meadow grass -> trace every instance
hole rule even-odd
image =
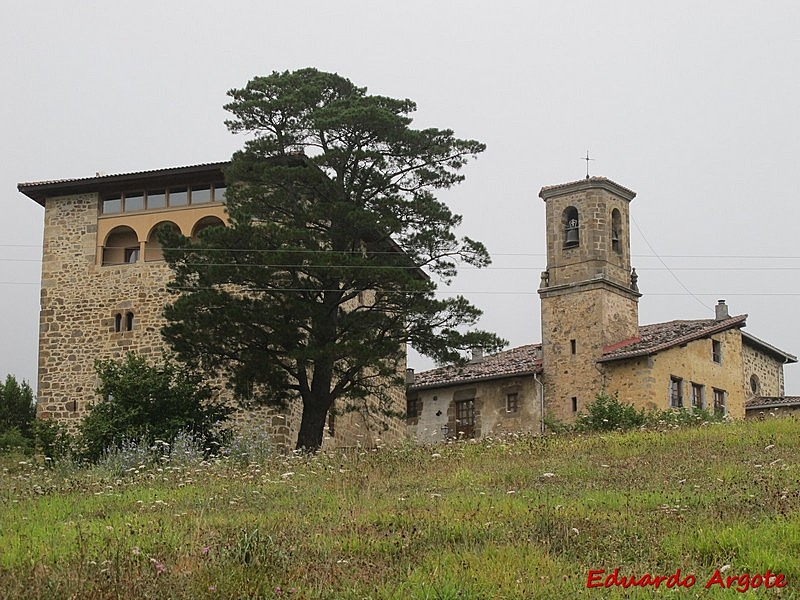
[[[518,436],[429,447],[405,446],[368,451],[331,452],[313,456],[262,457],[258,462],[222,460],[139,465],[122,469],[84,468],[7,455],[0,457],[0,598],[377,598],[400,599],[487,598],[737,598],[735,589],[702,588],[718,567],[726,575],[763,572],[783,573],[787,587],[746,591],[748,598],[800,598],[800,422],[787,419],[714,425],[676,430],[540,437]],[[589,569],[618,569],[621,575],[695,574],[696,582],[690,589],[586,588]]]

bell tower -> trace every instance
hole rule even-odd
[[[629,206],[636,193],[604,177],[588,177],[583,180],[542,188],[539,194],[546,206],[547,270],[542,273],[540,289],[543,361],[546,412],[559,420],[569,422],[603,389],[603,377],[595,361],[602,355],[604,347],[638,337],[638,292],[636,271],[631,269],[630,248]]]

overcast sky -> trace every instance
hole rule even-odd
[[[517,345],[540,341],[538,283],[544,266],[544,203],[537,197],[540,187],[583,178],[586,164],[579,159],[590,150],[592,174],[606,176],[638,193],[631,206],[633,263],[640,275],[640,323],[712,317],[715,300],[726,298],[733,314],[749,313],[747,331],[789,352],[800,353],[800,250],[798,246],[800,147],[800,3],[722,1],[490,2],[273,1],[45,2],[32,0],[6,5],[0,27],[2,217],[0,221],[0,371],[35,382],[43,209],[15,189],[18,182],[91,176],[227,160],[243,141],[224,129],[226,90],[242,86],[253,76],[311,66],[340,73],[377,94],[411,98],[419,104],[414,125],[452,128],[459,136],[485,141],[488,150],[465,170],[466,182],[443,197],[464,218],[463,233],[484,241],[495,259],[491,269],[463,270],[450,289],[465,294],[486,313],[481,324]],[[787,393],[800,394],[800,366],[787,367]],[[432,364],[412,354],[408,365],[422,370]]]

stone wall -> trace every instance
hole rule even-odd
[[[546,230],[548,265],[551,286],[587,281],[602,273],[609,280],[627,287],[630,275],[629,200],[621,198],[603,189],[594,188],[548,198],[546,202]],[[566,247],[564,213],[569,206],[577,209],[579,224],[579,244],[573,247]],[[612,213],[615,209],[619,211],[620,219],[618,252],[612,248]]]
[[[746,398],[754,396],[784,396],[784,380],[783,363],[772,356],[752,346],[745,341],[742,346],[742,354],[743,390]],[[754,375],[756,379],[756,392],[751,389],[751,379]]]
[[[531,374],[479,382],[466,383],[456,386],[426,389],[413,392],[419,398],[421,411],[416,418],[409,420],[408,435],[418,443],[440,443],[453,436],[456,428],[455,400],[474,399],[475,415],[475,439],[495,435],[517,432],[539,432],[541,427],[541,402],[540,387]],[[517,412],[507,412],[507,398],[509,394],[517,394]]]
[[[98,383],[94,367],[95,359],[120,358],[129,351],[152,357],[160,356],[163,346],[160,336],[162,307],[169,298],[165,288],[171,274],[165,263],[138,263],[104,267],[97,265],[96,244],[98,217],[98,198],[96,193],[46,199],[45,215],[40,322],[38,397],[37,411],[42,418],[53,417],[74,426],[86,411],[88,405],[96,400],[95,389]],[[120,332],[116,331],[115,317],[119,313],[125,320],[129,312],[133,315],[132,329],[128,332],[124,321]]]
[[[604,346],[634,337],[638,334],[638,307],[636,299],[603,282],[596,282],[557,292],[542,293],[541,304],[543,363],[545,382],[545,410],[551,417],[564,422],[572,422],[602,388],[602,375],[595,364]],[[573,398],[576,398],[576,410],[573,410]],[[575,340],[575,352],[572,351],[572,340]]]
[[[606,390],[610,393],[617,393],[621,401],[632,404],[638,408],[653,408],[664,410],[670,407],[670,381],[672,376],[680,378],[683,383],[683,393],[684,407],[689,409],[691,402],[691,383],[703,385],[705,405],[708,410],[713,409],[713,389],[725,391],[727,412],[730,417],[739,419],[744,417],[745,396],[742,389],[742,335],[737,328],[716,334],[710,338],[692,341],[684,346],[674,347],[649,357],[603,364]],[[712,360],[712,339],[722,342],[722,361],[718,363]]]

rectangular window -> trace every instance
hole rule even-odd
[[[419,398],[409,398],[407,401],[407,418],[414,418],[419,416]]]
[[[691,404],[692,408],[700,409],[704,409],[704,386],[696,383],[692,383],[691,386]]]
[[[726,414],[726,391],[718,389],[713,389],[713,394],[714,410],[715,414],[724,415]]]
[[[165,190],[156,190],[152,191],[147,191],[147,209],[161,209],[166,208],[166,194]]]
[[[188,188],[170,188],[169,191],[169,204],[171,207],[180,206],[184,206],[188,204]]]
[[[670,380],[670,406],[673,408],[683,408],[683,379],[671,375]]]
[[[103,200],[102,209],[103,214],[111,214],[120,213],[122,210],[122,200],[121,196],[113,196]]]
[[[456,402],[456,433],[458,437],[469,438],[474,437],[475,416],[474,407],[474,399]]]
[[[577,412],[578,410],[578,401],[577,397],[572,397],[571,400],[572,406],[572,410],[573,412]]]
[[[215,186],[214,191],[214,201],[222,203],[226,202],[226,186]]]
[[[124,196],[124,211],[129,212],[143,210],[145,205],[144,202],[144,194],[140,192],[135,193],[126,193]]]
[[[571,354],[575,355],[577,347],[575,338],[574,340],[573,338],[571,341],[570,339],[571,350]]]
[[[211,190],[210,186],[206,186],[202,187],[191,187],[191,204],[202,204],[211,202]]]
[[[517,413],[519,409],[518,398],[518,393],[509,393],[506,397],[506,413]]]
[[[722,363],[722,346],[721,342],[716,340],[712,340],[712,358],[713,362],[718,363]]]

